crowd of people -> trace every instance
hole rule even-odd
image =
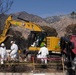
[[[1,58],[0,59],[1,64],[4,64],[4,61],[6,61],[8,59],[8,57],[10,57],[10,60],[14,60],[17,57],[17,52],[18,52],[18,45],[16,44],[15,41],[11,41],[10,43],[11,43],[10,51],[9,54],[7,55],[6,47],[4,43],[1,43],[1,46],[0,46],[0,56]],[[9,55],[9,56],[8,56]]]
[[[11,43],[10,51],[9,51],[7,55],[7,52],[6,47],[4,43],[1,43],[0,48],[0,60],[1,64],[4,64],[4,60],[5,61],[9,60],[7,59],[10,58],[10,60],[15,60],[17,58],[18,50],[18,45],[14,42],[16,41],[11,41],[10,43]],[[48,47],[47,49],[46,44],[42,44],[37,56],[37,58],[40,58],[42,63],[48,64],[47,63],[47,55],[49,54]]]

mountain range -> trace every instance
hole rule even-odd
[[[69,25],[74,24],[76,24],[76,16],[75,15],[71,15],[71,13],[69,14],[64,15],[52,16],[44,18],[41,17],[36,15],[27,13],[28,12],[22,11],[24,12],[18,12],[13,14],[13,16],[17,16],[26,20],[33,22],[35,22],[35,23],[40,25],[41,26],[48,26],[48,27],[56,29],[57,33],[58,33],[58,37],[64,36],[66,33],[66,29]]]
[[[76,14],[72,15],[70,14],[72,13],[65,15],[51,16],[44,18],[41,17],[33,14],[30,14],[24,11],[21,12],[13,13],[12,14],[15,19],[17,18],[15,17],[19,17],[25,20],[27,20],[35,23],[41,26],[47,26],[47,27],[55,29],[58,34],[58,37],[64,36],[65,35],[67,30],[66,29],[69,25],[76,24]],[[1,22],[0,26],[1,26],[0,30],[4,29],[3,28],[3,25],[5,24],[3,24],[7,18],[7,15],[0,15],[0,20],[1,18],[0,22],[1,20],[0,24]],[[17,29],[16,27],[15,29]]]
[[[22,19],[30,21],[35,23],[41,26],[42,28],[42,26],[45,27],[45,31],[47,29],[48,32],[50,29],[51,32],[49,33],[56,35],[58,36],[56,37],[60,37],[71,34],[72,32],[72,34],[76,34],[76,15],[75,14],[73,15],[72,16],[70,12],[70,14],[55,16],[51,16],[44,18],[41,17],[36,15],[27,13],[28,12],[22,11],[24,12],[19,12],[6,15],[5,14],[1,14],[0,17],[0,35],[2,32],[3,28],[5,24],[4,25],[5,21],[9,15],[13,15],[13,18],[16,19],[18,18],[16,17],[22,18]],[[18,26],[18,27],[11,25],[10,30],[9,28],[8,34],[14,35],[13,36],[13,38],[9,38],[5,41],[5,45],[6,43],[8,50],[10,46],[9,47],[10,44],[9,43],[14,37],[14,41],[15,39],[17,43],[22,49],[26,47],[24,46],[28,46],[26,45],[27,43],[28,42],[24,39],[27,39],[28,35],[30,32],[30,31],[24,28],[22,28]]]

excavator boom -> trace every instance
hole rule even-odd
[[[7,37],[7,33],[9,29],[10,25],[20,26],[20,27],[28,29],[32,31],[42,31],[42,28],[38,25],[32,22],[27,21],[23,19],[19,18],[17,18],[21,20],[13,20],[12,15],[11,15],[6,19],[3,31],[1,35],[0,36],[0,43],[4,42]]]
[[[40,27],[34,23],[28,22],[26,22],[22,21],[22,22],[14,20],[11,20],[10,23],[11,24],[19,26],[23,28],[30,29],[28,30],[35,31],[42,31],[41,27]]]

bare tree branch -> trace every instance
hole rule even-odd
[[[5,13],[9,11],[13,3],[13,0],[0,0],[0,14]]]

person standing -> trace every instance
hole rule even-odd
[[[18,48],[17,44],[15,44],[15,41],[11,41],[11,46],[10,50],[11,48],[10,55],[11,59],[14,60],[15,60],[17,56]]]
[[[44,61],[46,65],[47,63],[47,55],[49,54],[48,47],[47,49],[46,44],[43,44],[38,53],[39,57],[40,59],[41,57],[41,62],[43,63]]]
[[[4,64],[4,60],[6,60],[7,56],[6,48],[4,43],[2,43],[0,49],[1,54],[0,52],[1,58],[1,64]]]

